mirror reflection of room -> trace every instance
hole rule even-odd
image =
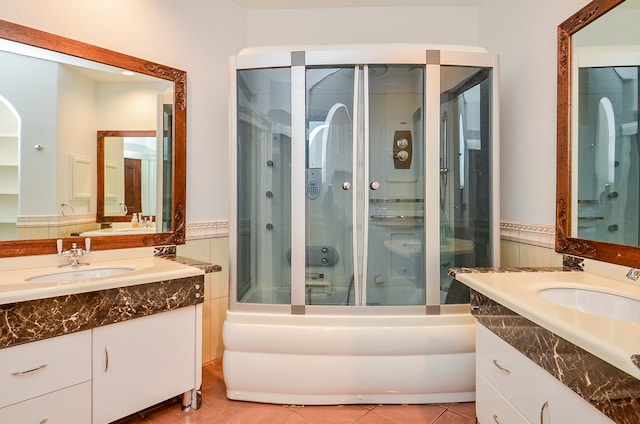
[[[122,69],[22,45],[3,40],[0,56],[3,64],[0,73],[0,240],[37,239],[55,237],[69,237],[101,230],[102,218],[98,213],[98,203],[105,202],[105,215],[129,215],[129,227],[133,213],[138,214],[141,227],[154,232],[170,225],[156,224],[156,216],[163,216],[162,190],[163,172],[162,149],[158,150],[166,137],[155,138],[156,133],[164,135],[171,130],[171,123],[165,128],[165,106],[172,107],[173,82],[137,73],[125,76]],[[136,142],[124,141],[119,160],[109,160],[107,164],[117,166],[120,178],[108,185],[106,199],[98,199],[96,148],[96,131],[102,128],[152,129],[153,138],[136,147]],[[125,149],[133,167],[124,168]]]
[[[574,198],[578,218],[573,224],[572,234],[580,238],[618,244],[638,246],[640,242],[640,228],[637,221],[640,211],[640,193],[637,188],[640,183],[640,156],[638,146],[638,77],[640,70],[640,46],[636,21],[640,17],[639,0],[628,0],[573,35],[574,80],[573,91],[577,106],[573,112],[573,141],[577,155],[575,165],[577,193]]]

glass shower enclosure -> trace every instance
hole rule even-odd
[[[260,49],[244,51],[231,64],[232,157],[233,180],[230,243],[232,248],[230,310],[267,311],[295,314],[351,313],[440,314],[469,303],[469,291],[448,276],[449,267],[495,267],[499,262],[497,167],[498,163],[497,86],[496,57],[480,49],[446,50],[417,46],[395,48],[366,46],[361,48],[284,49],[280,50]]]

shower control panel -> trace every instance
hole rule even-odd
[[[412,142],[411,132],[404,130],[397,130],[394,134],[392,151],[393,153],[394,169],[410,169],[411,167],[413,149]]]
[[[306,197],[311,200],[315,200],[319,196],[320,192],[321,170],[320,168],[308,168],[306,176]]]

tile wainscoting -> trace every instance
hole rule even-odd
[[[501,250],[501,266],[506,267],[557,267],[563,265],[562,255],[555,252],[555,226],[518,223],[516,222],[500,221],[500,228]]]
[[[203,363],[207,363],[221,357],[223,352],[222,335],[222,328],[226,314],[228,304],[229,268],[229,225],[228,221],[213,221],[188,223],[186,229],[186,244],[177,246],[177,255],[187,257],[205,262],[218,264],[222,266],[221,272],[205,274],[204,300],[203,307]]]

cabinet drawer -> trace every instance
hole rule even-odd
[[[482,375],[498,392],[508,394],[510,403],[526,417],[535,417],[537,412],[535,387],[537,366],[523,355],[482,325],[478,324],[476,334],[477,340],[476,369],[478,374]]]
[[[476,413],[479,424],[528,424],[529,422],[498,393],[481,375],[476,374]]]
[[[54,424],[86,424],[91,422],[91,382],[85,382],[80,384],[44,395],[0,409],[0,423],[23,424],[35,424],[39,423]]]
[[[85,331],[11,347],[0,350],[0,407],[2,407],[86,381],[91,380],[91,331]]]

